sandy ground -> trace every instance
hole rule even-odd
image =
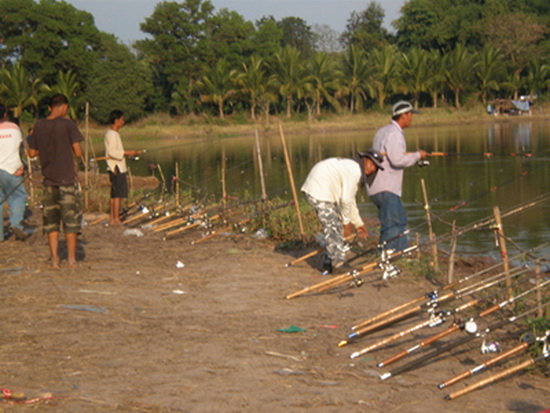
[[[326,279],[315,267],[317,260],[288,268],[284,265],[294,257],[277,251],[270,240],[258,240],[246,235],[236,237],[219,237],[194,246],[189,243],[202,235],[198,229],[171,240],[164,240],[161,234],[142,229],[143,236],[125,235],[125,229],[97,225],[85,227],[78,246],[79,269],[71,271],[64,266],[60,271],[49,270],[46,238],[38,230],[25,242],[10,240],[0,244],[0,282],[2,333],[0,340],[0,387],[24,393],[29,399],[49,392],[54,398],[28,405],[0,403],[0,411],[11,412],[314,412],[538,412],[550,407],[550,383],[541,370],[518,374],[453,401],[443,400],[448,391],[436,389],[437,384],[493,356],[480,354],[480,342],[475,340],[427,365],[382,382],[375,363],[450,325],[424,331],[359,359],[350,360],[350,353],[421,320],[420,316],[340,348],[336,346],[356,323],[435,288],[423,275],[404,271],[398,278],[381,282],[379,273],[366,278],[362,288],[345,288],[327,293],[284,300],[285,295]],[[276,331],[296,325],[306,331],[291,333]],[[518,338],[518,331],[510,327],[499,334]],[[476,381],[484,374],[448,389],[457,390]],[[478,268],[461,265],[462,274],[474,273]],[[512,365],[526,358],[525,354],[514,359]],[[32,220],[40,220],[38,210]],[[496,333],[491,339],[504,339]]]

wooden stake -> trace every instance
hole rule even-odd
[[[435,236],[432,229],[432,221],[430,213],[430,209],[424,179],[421,179],[421,184],[424,202],[424,206],[428,228],[429,239],[431,246],[432,264],[436,272],[440,271],[439,270],[437,251],[437,246],[435,240]]]
[[[176,205],[179,206],[180,202],[180,196],[179,175],[179,165],[177,161],[175,164],[175,180],[176,186],[175,184],[176,198]]]
[[[541,282],[541,274],[540,261],[537,259],[535,262],[535,269],[536,283],[537,289],[536,293],[537,305],[539,307],[537,311],[537,315],[540,319],[541,318],[545,315],[544,314],[542,303],[542,294],[540,286]]]
[[[450,284],[453,282],[454,264],[455,258],[455,254],[457,242],[456,223],[455,219],[454,221],[453,219],[452,225],[452,229],[451,250],[449,258],[448,271],[448,279],[447,283]]]
[[[505,275],[505,284],[507,289],[508,299],[510,299],[513,297],[513,293],[511,285],[511,281],[509,271],[509,264],[506,244],[501,217],[499,208],[500,207],[496,206],[493,208],[494,212],[495,220],[496,224],[494,228],[497,242],[500,248],[501,257],[503,262],[503,267]]]
[[[28,178],[29,183],[30,201],[31,205],[34,205],[34,185],[32,179],[32,166],[31,159],[27,151],[26,159],[27,157],[27,164],[29,179]]]
[[[226,192],[226,183],[225,179],[226,165],[225,146],[223,146],[222,149],[222,197],[222,201],[224,208],[226,204],[227,193]]]
[[[85,109],[85,155],[84,159],[85,169],[85,182],[84,184],[85,190],[84,194],[85,198],[85,210],[89,210],[89,178],[88,173],[89,151],[89,102],[86,102]]]
[[[262,195],[262,200],[268,199],[267,198],[265,183],[265,179],[264,175],[262,158],[261,153],[261,149],[259,139],[259,134],[257,129],[255,129],[255,133],[256,149],[258,161],[259,170],[261,187]]]
[[[295,186],[292,169],[286,144],[283,128],[281,123],[279,123],[279,128],[280,136],[282,144],[287,168],[291,187],[297,214],[298,221],[300,230],[300,235],[303,241],[304,237],[304,232],[298,199]]]

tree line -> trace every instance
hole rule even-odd
[[[54,92],[65,94],[70,99],[71,118],[81,118],[85,102],[90,102],[92,119],[104,123],[113,107],[122,108],[130,120],[155,112],[169,112],[175,115],[198,114],[223,118],[230,114],[245,114],[253,120],[275,113],[290,117],[297,114],[314,118],[326,113],[355,113],[384,107],[399,98],[409,99],[418,107],[446,105],[485,104],[496,97],[517,98],[519,94],[538,95],[539,99],[547,99],[550,86],[550,3],[542,0],[408,0],[402,8],[400,17],[393,22],[395,34],[383,28],[384,11],[378,2],[371,1],[363,11],[351,13],[344,33],[339,34],[326,25],[309,25],[299,17],[288,17],[278,20],[268,15],[253,23],[227,8],[216,11],[209,0],[164,1],[139,26],[148,37],[128,46],[96,28],[92,15],[62,1],[50,0],[0,0],[0,97],[9,107],[14,117],[31,121],[45,111],[44,97]]]

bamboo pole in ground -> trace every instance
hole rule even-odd
[[[454,220],[453,219],[452,226],[452,230],[451,249],[449,258],[448,271],[448,279],[447,283],[450,284],[453,282],[454,268],[455,260],[455,256],[457,241],[456,225],[456,221]]]
[[[34,205],[34,185],[32,179],[32,166],[31,159],[27,151],[26,159],[27,157],[27,167],[29,179],[28,178],[29,183],[30,201],[31,205]]]
[[[281,123],[279,123],[279,128],[280,136],[282,144],[287,168],[295,206],[297,215],[301,238],[304,239],[304,231],[300,209],[296,190],[294,181],[292,168],[286,144],[283,128]]]
[[[180,194],[179,178],[179,164],[177,161],[175,164],[175,180],[176,186],[175,184],[176,198],[176,205],[180,206],[179,205],[180,203],[180,199],[179,192]]]
[[[89,154],[89,102],[86,102],[85,107],[85,155],[84,153],[85,180],[84,184],[85,190],[84,195],[85,199],[84,200],[85,210],[89,210],[89,178],[88,174]]]
[[[424,179],[421,179],[421,184],[424,202],[424,207],[426,215],[426,219],[428,227],[428,231],[431,248],[432,264],[435,271],[438,272],[439,268],[437,252],[437,247],[436,243],[435,236],[432,229],[432,221],[430,213],[429,200],[428,202],[427,192]]]
[[[267,198],[265,183],[265,179],[264,175],[262,157],[261,153],[261,149],[259,139],[259,134],[257,129],[255,129],[255,140],[258,162],[260,179],[262,195],[262,200],[268,199]]]
[[[222,203],[225,209],[227,196],[226,189],[226,161],[225,150],[225,146],[223,146],[222,149],[222,169],[221,174],[222,174],[221,178],[222,184]]]
[[[513,293],[511,285],[511,280],[509,274],[509,265],[507,249],[506,242],[504,234],[502,221],[499,206],[493,207],[495,219],[495,224],[494,228],[497,241],[499,246],[505,274],[505,284],[507,288],[507,294],[509,299],[513,298]]]
[[[540,262],[538,258],[535,262],[536,263],[535,268],[535,273],[537,290],[536,295],[537,305],[539,308],[537,312],[537,316],[541,319],[544,315],[544,310],[542,304],[542,294],[540,286],[541,282],[541,273]]]

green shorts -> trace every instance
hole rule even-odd
[[[43,231],[47,233],[60,231],[60,224],[63,223],[63,231],[66,233],[81,233],[82,209],[81,193],[78,183],[72,185],[62,186],[47,186],[44,188],[43,215]]]

